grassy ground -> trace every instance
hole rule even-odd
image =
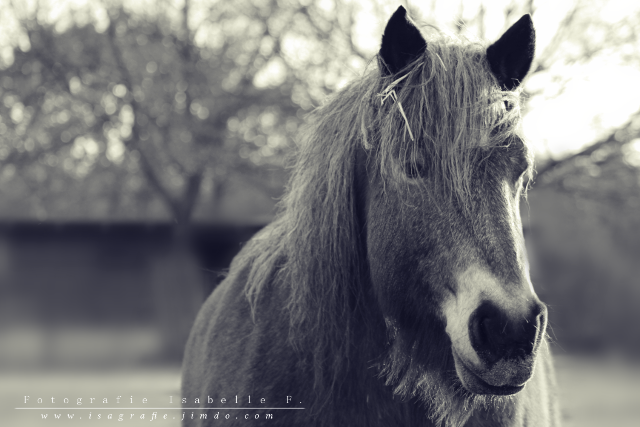
[[[176,367],[144,370],[117,371],[4,373],[0,374],[0,426],[8,426],[41,427],[54,424],[59,426],[122,425],[133,426],[148,425],[154,411],[158,414],[152,425],[179,427],[182,412],[179,407],[180,370]],[[27,409],[15,409],[15,408],[51,407],[64,408],[53,410]],[[63,420],[55,420],[55,414],[61,414]],[[122,422],[118,421],[120,414],[124,414]],[[24,396],[29,396],[29,401],[25,404]],[[42,418],[42,414],[49,414],[46,420]],[[43,403],[39,404],[37,398],[43,398]],[[170,396],[173,396],[173,403],[169,403]],[[110,414],[114,417],[110,420],[106,418]],[[65,403],[64,398],[69,398],[69,403]],[[174,408],[172,409],[151,409],[153,408]],[[167,420],[161,419],[167,413]],[[55,397],[53,405],[50,398]],[[79,397],[82,404],[77,405]],[[91,404],[91,397],[96,398]],[[139,419],[144,413],[144,420]],[[117,396],[121,396],[118,404]],[[68,418],[72,413],[73,419]]]
[[[562,408],[563,408],[564,427],[640,427],[640,364],[615,360],[569,357],[556,357],[556,363]]]
[[[153,420],[154,425],[178,427],[182,412],[178,409],[179,383],[180,373],[178,367],[157,369],[120,371],[56,372],[0,372],[0,426],[51,426],[51,419],[57,412],[67,419],[53,422],[57,426],[116,425],[138,426],[149,422],[153,412],[157,412],[160,418]],[[640,427],[640,364],[564,356],[556,358],[562,403],[565,427]],[[14,409],[18,407],[35,407],[55,406],[69,409],[51,410]],[[124,414],[124,422],[117,422],[119,414]],[[89,407],[114,408],[119,409],[88,409]],[[115,417],[110,421],[105,419],[109,413]],[[47,420],[41,419],[44,412],[49,414]],[[82,406],[77,405],[77,398],[82,398]],[[24,396],[30,396],[28,403],[24,404]],[[44,399],[42,404],[37,403],[38,396]],[[97,398],[92,405],[88,399],[92,397]],[[68,405],[63,402],[65,397],[70,399]],[[74,418],[70,421],[67,414],[74,414]],[[173,404],[169,403],[169,396],[173,396]],[[97,420],[97,414],[102,414],[102,420]],[[121,396],[120,403],[116,403],[117,396]],[[51,405],[51,397],[55,398],[55,404]],[[159,407],[176,409],[150,409]],[[106,397],[108,405],[101,402]],[[161,418],[167,413],[167,421]],[[147,399],[147,403],[141,403],[143,398]],[[145,420],[139,420],[141,415],[145,416]]]

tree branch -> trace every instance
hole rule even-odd
[[[161,181],[143,150],[138,147],[141,168],[150,185],[159,193],[173,212],[178,203]],[[115,40],[115,24],[114,19],[112,19],[107,30],[108,39],[116,65],[120,74],[121,79],[126,88],[129,93],[133,93],[132,77],[122,58],[122,53]],[[132,141],[137,143],[140,139],[140,126],[137,119],[140,112],[141,107],[134,97],[131,101],[134,119],[131,138],[125,143],[131,151],[134,149]]]
[[[536,169],[535,179],[537,180],[563,165],[567,164],[580,157],[590,155],[601,148],[608,145],[615,144],[621,144],[615,137],[616,132],[612,132],[609,136],[575,153],[561,159],[552,159],[550,160],[540,167]]]

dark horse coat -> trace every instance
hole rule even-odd
[[[534,35],[530,18],[526,15],[490,47],[441,37],[425,40],[400,7],[387,24],[379,57],[379,69],[356,81],[313,114],[278,218],[249,242],[231,264],[229,275],[207,300],[197,318],[186,348],[183,371],[184,426],[248,425],[313,426],[559,426],[552,362],[545,337],[546,308],[536,297],[529,280],[518,209],[524,177],[531,171],[528,149],[516,131],[520,118],[516,88],[529,70],[533,55]]]

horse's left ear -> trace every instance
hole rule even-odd
[[[382,61],[380,68],[383,75],[393,75],[400,71],[423,54],[426,48],[426,42],[420,32],[407,16],[405,8],[401,5],[388,21],[382,38],[382,42],[379,56]]]
[[[529,70],[534,57],[535,49],[535,31],[530,14],[526,14],[508,29],[497,42],[488,47],[487,52],[487,57],[491,70],[500,84],[503,90],[512,90],[518,87],[527,74]]]

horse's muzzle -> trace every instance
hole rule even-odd
[[[545,305],[538,301],[533,301],[528,308],[521,312],[509,315],[506,311],[490,301],[484,301],[471,315],[468,322],[468,332],[472,347],[484,364],[490,366],[503,359],[525,359],[535,354],[546,329],[547,309]]]
[[[451,347],[457,375],[466,389],[474,394],[508,395],[514,394],[522,390],[533,374],[537,351],[543,338],[546,327],[547,310],[545,305],[536,300],[525,315],[521,315],[520,319],[516,320],[490,301],[484,301],[471,315],[468,322],[468,334],[472,348],[478,356],[474,363]]]
[[[511,395],[517,393],[523,389],[533,373],[534,363],[533,357],[515,362],[510,362],[506,361],[497,364],[490,370],[479,369],[470,367],[453,349],[453,356],[457,375],[465,389],[474,394],[485,395]]]

